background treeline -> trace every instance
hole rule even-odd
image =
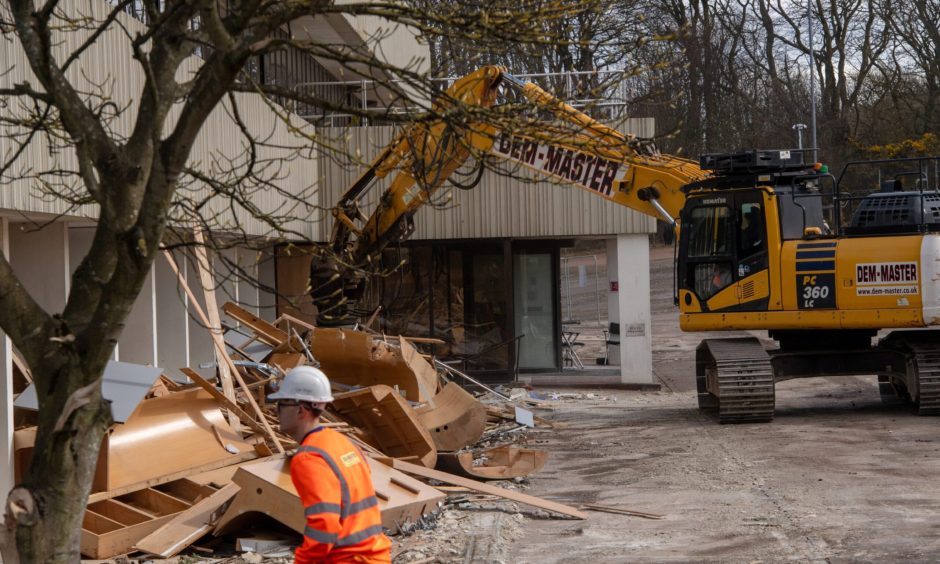
[[[515,73],[585,72],[576,79],[543,81],[552,91],[593,106],[589,112],[614,121],[620,115],[655,116],[662,150],[695,158],[700,153],[749,148],[797,147],[796,123],[810,125],[811,72],[814,76],[819,159],[837,166],[851,159],[940,153],[940,29],[940,0],[812,0],[809,15],[807,4],[766,0],[652,0],[622,1],[596,0],[580,16],[554,22],[553,42],[513,49],[498,40],[453,39],[443,32],[428,36],[434,76],[460,76],[484,64],[502,64]],[[436,10],[465,9],[478,0],[429,0]],[[810,127],[803,131],[803,146],[811,146]],[[812,41],[808,32],[808,17],[812,17]],[[543,10],[551,2],[532,2]],[[479,0],[481,14],[486,1]]]

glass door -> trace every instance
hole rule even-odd
[[[524,334],[520,344],[519,369],[557,369],[558,344],[555,328],[555,287],[553,275],[553,253],[518,253],[513,255],[514,307],[514,322],[516,335]]]

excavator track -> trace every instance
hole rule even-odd
[[[913,370],[917,385],[917,415],[940,415],[940,345],[920,342],[908,343],[912,354],[909,360],[909,370]]]
[[[745,423],[768,422],[773,419],[775,402],[774,389],[774,375],[769,356],[757,339],[751,338],[706,339],[698,346],[696,367],[699,390],[699,404],[701,408],[717,407],[719,423]]]

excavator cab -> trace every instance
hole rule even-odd
[[[691,306],[696,301],[702,311],[724,310],[745,308],[750,310],[766,308],[766,301],[748,299],[733,288],[740,281],[765,278],[768,267],[767,222],[762,189],[730,190],[697,198],[691,198],[682,215],[679,256],[679,288],[684,291],[685,306]]]
[[[812,239],[830,236],[830,229],[825,217],[825,200],[819,189],[821,175],[803,162],[802,152],[782,150],[708,155],[701,156],[701,168],[714,171],[714,176],[691,184],[685,188],[688,198],[680,216],[680,238],[677,261],[677,303],[684,313],[729,312],[759,312],[771,309],[772,295],[780,274],[773,266],[778,265],[781,242],[794,239]]]

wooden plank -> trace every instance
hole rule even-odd
[[[33,383],[32,375],[30,370],[24,360],[20,357],[18,352],[14,350],[12,355],[11,355],[14,366],[18,369],[25,380],[29,383]]]
[[[263,413],[241,376],[225,349],[226,345],[221,334],[210,333],[216,347],[221,353],[222,358],[229,366],[238,383],[245,392],[250,404],[264,428],[267,436],[272,442],[279,453],[283,453],[284,449],[279,442],[276,435],[265,418]],[[178,277],[180,284],[190,298],[194,310],[204,324],[208,325],[208,321],[201,307],[195,299],[173,258],[169,252],[165,251],[163,255]]]
[[[259,340],[271,346],[276,347],[289,341],[289,337],[288,333],[276,327],[272,324],[256,316],[231,302],[227,302],[222,306],[222,310],[228,315],[243,325],[247,326],[257,335]]]
[[[231,483],[203,499],[177,515],[151,534],[136,543],[135,549],[167,558],[174,556],[197,540],[212,529],[214,521],[220,508],[231,500],[238,492],[240,488],[237,484]]]
[[[395,469],[414,475],[423,477],[493,495],[580,519],[587,519],[588,515],[573,507],[487,484],[395,459],[386,458],[379,460]]]
[[[283,313],[272,323],[276,326],[278,326],[285,322],[286,322],[290,328],[290,325],[298,325],[305,328],[309,330],[314,330],[316,327],[312,324],[308,323],[289,314]]]
[[[238,417],[247,425],[257,432],[263,435],[266,434],[266,430],[247,413],[236,404],[232,402],[214,385],[203,378],[191,368],[185,367],[180,369],[180,371],[209,393],[221,404],[227,409]]]
[[[626,515],[658,520],[666,518],[662,515],[643,512],[634,510],[595,504],[582,504],[582,508],[603,512]]]
[[[228,459],[203,465],[152,479],[135,483],[108,491],[91,494],[88,501],[89,504],[103,500],[113,498],[136,491],[172,481],[234,465],[258,458],[258,454],[254,452],[246,452],[235,455]]]
[[[399,336],[387,335],[383,334],[382,338],[386,340],[400,340],[405,339],[411,342],[416,343],[432,344],[439,345],[443,345],[447,343],[444,340],[435,338],[419,337],[403,336]]]
[[[194,236],[196,244],[194,249],[200,279],[203,290],[208,320],[205,324],[212,335],[213,341],[222,337],[222,328],[214,289],[216,284],[212,274],[213,270],[209,261],[202,230],[198,226],[194,230]],[[218,367],[219,378],[225,397],[234,403],[236,399],[232,377],[230,363],[223,362],[222,356],[229,356],[224,346],[219,351],[217,346],[215,354]],[[229,423],[238,434],[242,430],[234,414],[229,417]]]

